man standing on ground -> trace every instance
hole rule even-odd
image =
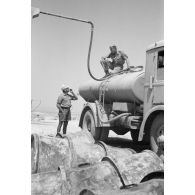
[[[102,57],[101,61],[100,62],[104,70],[106,75],[109,75],[111,73],[116,73],[121,71],[122,69],[123,71],[123,66],[126,61],[127,67],[127,69],[130,69],[130,64],[128,58],[128,57],[124,52],[120,51],[118,51],[116,46],[114,45],[112,46],[110,46],[110,52],[106,57]],[[111,69],[110,73],[109,70],[109,69]]]
[[[63,93],[61,94],[60,95],[57,100],[57,105],[56,105],[59,110],[59,123],[57,129],[57,136],[60,133],[62,125],[63,125],[63,134],[66,134],[67,124],[68,126],[68,121],[71,120],[71,110],[70,112],[71,104],[71,100],[78,100],[78,97],[76,95],[73,91],[73,90],[68,87],[63,85],[61,89]]]

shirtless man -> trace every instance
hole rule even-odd
[[[127,68],[130,69],[130,65],[129,62],[128,57],[124,52],[120,51],[118,51],[116,46],[115,45],[111,46],[110,47],[110,52],[106,57],[102,57],[101,61],[100,62],[103,68],[106,75],[109,75],[111,73],[115,73],[120,72],[120,71],[124,69],[123,68],[125,61],[127,64]],[[110,73],[109,71],[109,69],[111,69]]]

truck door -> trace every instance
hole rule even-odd
[[[154,94],[153,88],[153,84],[152,86],[154,79],[155,71],[154,67],[155,59],[156,59],[155,54],[153,50],[149,50],[151,51],[147,51],[146,55],[146,59],[145,76],[144,93],[144,117],[148,111],[152,107],[153,99],[153,92]]]
[[[163,104],[164,102],[164,47],[159,47],[161,48],[157,48],[147,51],[146,56],[145,78],[144,93],[144,115],[155,105]]]
[[[159,105],[164,104],[164,48],[159,48],[161,49],[157,50],[157,64],[155,72],[153,87],[154,89],[154,93],[153,104],[155,105]]]

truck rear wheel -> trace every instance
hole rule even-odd
[[[89,110],[85,112],[82,123],[82,128],[83,130],[87,130],[91,133],[95,140],[99,140],[101,132],[99,128],[98,130],[95,125],[95,122],[93,114],[91,111],[92,110]]]
[[[164,135],[164,114],[162,113],[158,115],[157,115],[152,124],[150,132],[150,144],[151,148],[155,153],[159,152],[159,148],[158,146],[157,139],[162,135]]]

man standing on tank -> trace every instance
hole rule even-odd
[[[106,75],[106,76],[110,74],[111,73],[116,73],[121,71],[122,70],[123,70],[124,63],[126,62],[127,66],[127,69],[130,69],[130,64],[128,58],[128,57],[124,52],[120,51],[118,51],[116,45],[112,45],[111,47],[110,45],[110,52],[106,57],[102,57],[101,61],[100,62],[103,68]],[[111,69],[111,71],[108,70]]]
[[[71,113],[70,109],[72,105],[71,104],[71,100],[78,100],[78,98],[74,92],[73,91],[73,90],[68,87],[63,85],[61,89],[62,90],[62,94],[60,94],[57,100],[57,105],[56,105],[59,110],[59,123],[57,129],[57,134],[56,136],[60,133],[62,125],[63,125],[63,134],[66,134],[67,127],[69,119],[70,121],[71,119]]]

